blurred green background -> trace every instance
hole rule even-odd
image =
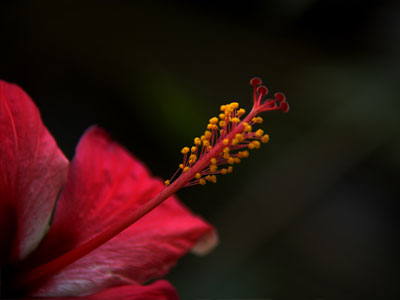
[[[220,177],[217,185],[187,188],[178,193],[182,201],[217,227],[221,244],[211,255],[200,258],[188,254],[166,277],[175,285],[183,299],[395,299],[400,296],[399,253],[400,101],[400,1],[369,0],[274,0],[265,1],[3,1],[0,5],[0,78],[17,83],[29,93],[40,108],[44,121],[68,157],[73,158],[74,148],[85,129],[93,124],[99,124],[147,165],[156,176],[167,178],[175,171],[181,159],[180,149],[202,133],[209,118],[217,114],[220,105],[235,99],[248,109],[251,104],[251,87],[247,84],[252,76],[260,76],[271,92],[283,91],[287,96],[292,110],[287,114],[275,112],[265,114],[262,128],[271,135],[271,141],[238,166],[230,176]]]

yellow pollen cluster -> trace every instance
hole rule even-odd
[[[257,116],[251,117],[245,117],[246,112],[243,108],[239,108],[239,104],[236,102],[220,106],[221,112],[218,116],[210,118],[205,131],[203,135],[194,138],[194,145],[190,147],[184,147],[180,150],[183,155],[183,162],[178,166],[182,173],[189,173],[191,177],[185,185],[188,186],[197,184],[204,185],[208,182],[217,183],[216,175],[220,174],[224,175],[233,172],[233,165],[240,163],[242,159],[249,157],[249,151],[245,149],[259,149],[262,143],[267,143],[270,137],[261,129],[253,130],[253,125],[263,123],[262,118]],[[175,175],[171,179],[165,181],[165,185],[169,185],[172,181]],[[202,165],[201,170],[196,166]],[[207,159],[207,163],[203,162]]]
[[[244,122],[243,126],[244,124],[244,130],[242,131],[247,132],[251,132],[252,130],[252,126],[247,123]]]
[[[188,147],[184,147],[183,149],[182,147],[181,153],[183,154],[187,154],[189,152],[189,148]]]
[[[261,138],[261,142],[263,143],[267,143],[269,140],[269,135],[267,134],[265,135]]]
[[[189,164],[193,164],[195,161],[196,163],[197,157],[195,154],[191,154],[189,158]]]
[[[263,119],[262,118],[258,116],[259,117],[254,117],[252,120],[253,123],[261,124],[263,121]]]

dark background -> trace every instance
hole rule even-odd
[[[249,109],[251,102],[251,87],[247,84],[252,76],[261,76],[271,92],[283,91],[287,96],[292,110],[287,114],[276,112],[265,114],[262,128],[270,134],[272,140],[236,168],[232,175],[219,178],[218,184],[184,189],[178,193],[182,201],[217,227],[220,235],[220,246],[207,257],[185,256],[167,277],[177,288],[183,299],[261,299],[393,299],[400,296],[398,216],[400,155],[400,77],[400,1],[369,0],[274,0],[267,1],[2,1],[0,5],[0,78],[19,84],[31,95],[40,109],[45,123],[69,158],[73,158],[74,148],[85,129],[92,124],[99,124],[147,165],[156,176],[167,178],[175,171],[181,159],[180,149],[202,133],[209,118],[217,114],[219,105],[236,100]]]

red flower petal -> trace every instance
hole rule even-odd
[[[132,300],[178,300],[179,298],[173,286],[168,282],[164,280],[159,280],[147,286],[135,284],[118,286],[106,289],[98,293],[87,296],[78,297],[74,297],[74,299],[89,300],[107,300],[111,299]],[[44,300],[50,298],[40,298],[35,297],[31,298],[25,298],[28,299]],[[57,297],[57,299],[72,299],[69,297]]]
[[[1,247],[0,260],[19,260],[27,256],[39,243],[46,231],[54,204],[61,187],[66,181],[68,162],[56,144],[53,138],[43,124],[38,110],[30,98],[22,89],[15,85],[0,81],[0,225],[0,239]]]
[[[38,251],[42,258],[51,257],[78,246],[103,230],[160,192],[164,186],[160,180],[152,178],[142,164],[130,155],[121,147],[109,139],[104,132],[97,128],[91,128],[84,136],[78,146],[76,156],[72,162],[67,183],[60,198],[51,230]],[[176,263],[177,259],[190,249],[203,236],[209,234],[213,229],[201,219],[193,215],[174,197],[171,197],[161,205],[105,244],[57,273],[33,293],[37,296],[69,296],[93,293],[111,286],[135,282],[144,283],[151,279],[162,276]]]
[[[119,299],[124,300],[179,300],[178,296],[175,290],[171,284],[164,280],[159,280],[150,285],[145,286],[139,285],[128,285],[115,287],[105,290],[94,295],[83,297],[79,297],[76,299],[99,300]]]

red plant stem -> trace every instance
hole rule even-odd
[[[30,287],[33,283],[55,273],[91,252],[105,243],[127,228],[135,222],[155,208],[181,188],[194,177],[196,173],[200,172],[210,164],[210,159],[219,155],[225,146],[223,143],[218,143],[187,172],[183,173],[170,185],[166,187],[156,196],[141,206],[128,217],[117,222],[115,224],[80,246],[71,250],[49,262],[34,269],[21,274],[16,278],[15,283],[16,288]],[[244,122],[249,123],[254,116],[259,112],[253,106],[253,110],[224,138],[232,139],[238,133],[242,132],[244,126]]]

